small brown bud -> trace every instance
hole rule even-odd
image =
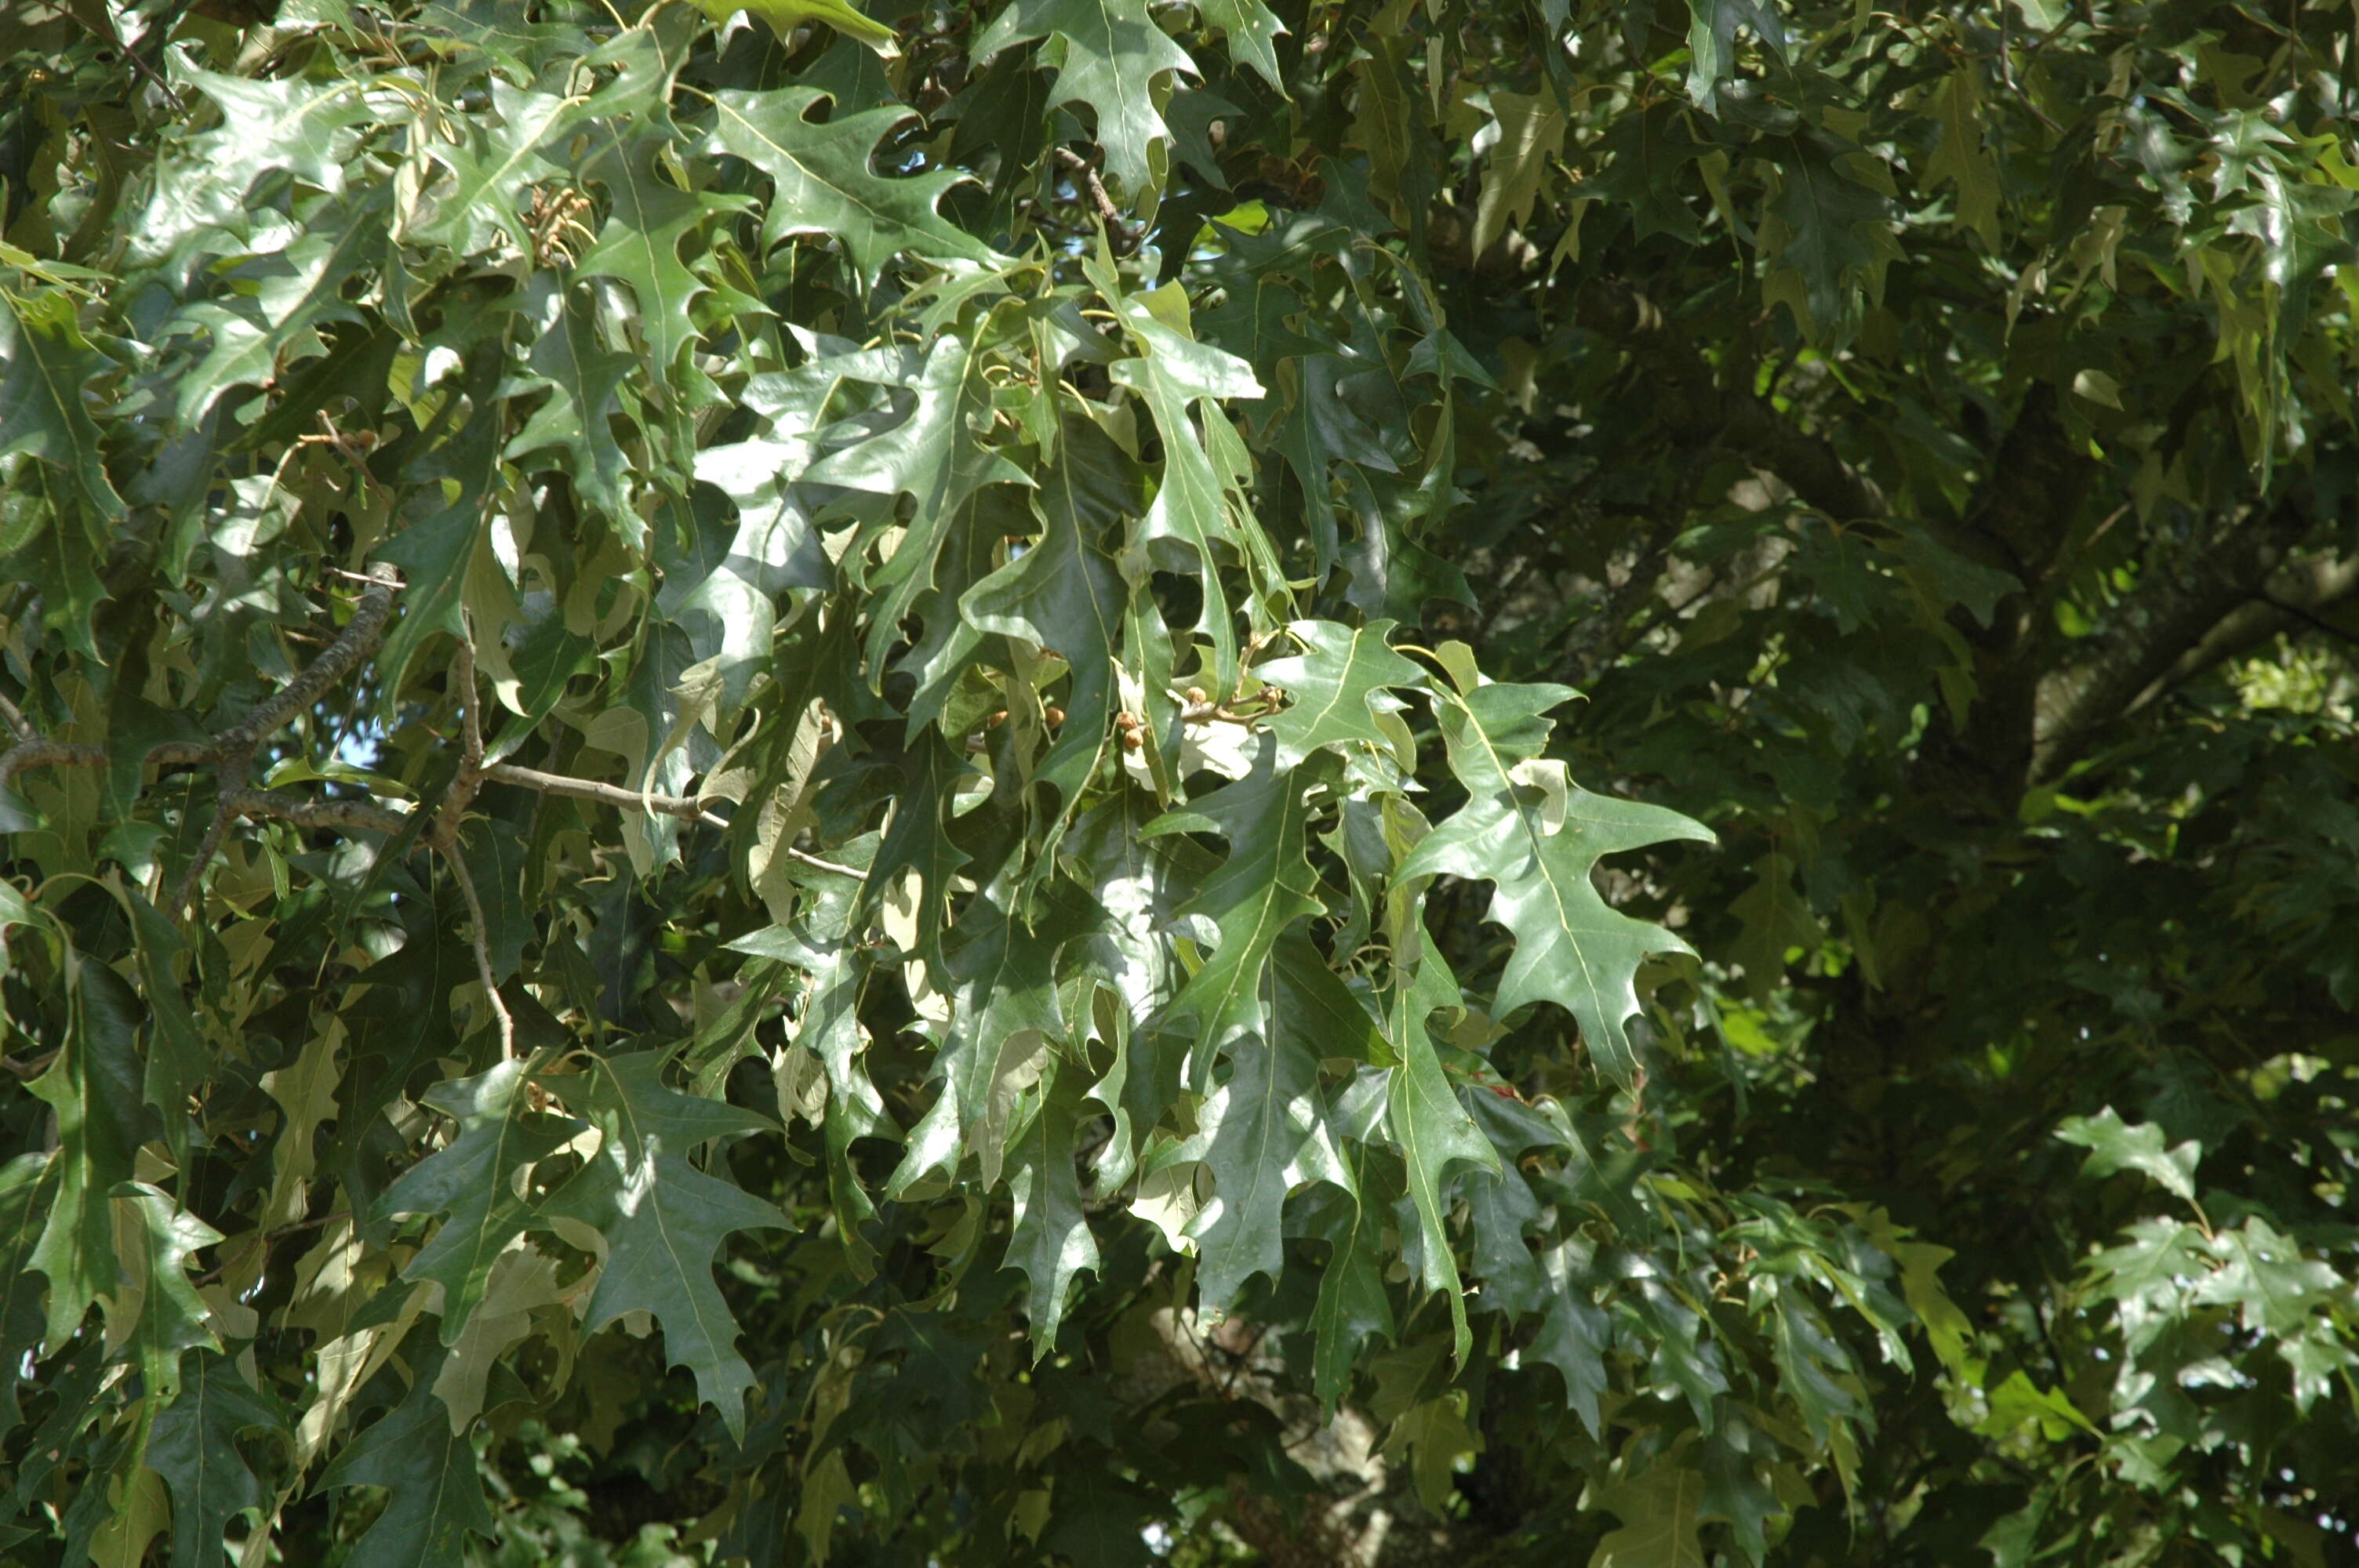
[[[1141,727],[1142,721],[1139,717],[1125,710],[1117,713],[1115,719],[1116,727],[1126,733],[1136,731]]]
[[[987,720],[987,728],[995,729],[1007,719],[1008,713],[1006,709],[1000,709],[990,715]]]
[[[1186,699],[1190,705],[1201,706],[1208,702],[1208,695],[1204,689],[1199,687],[1192,686],[1185,689]]]
[[[1045,720],[1051,729],[1060,727],[1066,718],[1065,710],[1060,706],[1049,705],[1044,710]]]
[[[1126,751],[1136,752],[1141,750],[1144,744],[1144,736],[1137,729],[1133,729],[1123,731],[1122,743]]]

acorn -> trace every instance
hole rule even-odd
[[[1044,709],[1044,717],[1047,723],[1052,729],[1060,727],[1066,718],[1065,710],[1061,707],[1051,704]]]

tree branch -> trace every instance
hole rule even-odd
[[[256,819],[282,820],[301,828],[376,832],[389,835],[404,831],[410,823],[408,816],[365,800],[311,800],[279,791],[248,789],[224,794],[224,814]]]
[[[2171,687],[2273,635],[2292,620],[2287,606],[2310,612],[2359,589],[2359,557],[2325,556],[2288,561],[2288,554],[2309,524],[2290,505],[2281,505],[2264,516],[2243,515],[2216,527],[2211,539],[2169,568],[2155,568],[2106,621],[2085,656],[2043,678],[2036,703],[2032,782],[2050,783],[2082,755],[2104,725],[2147,705]]]
[[[377,646],[391,613],[393,595],[402,584],[393,566],[378,562],[368,568],[366,585],[345,628],[317,658],[276,695],[258,705],[246,718],[217,736],[212,746],[225,782],[216,816],[176,889],[166,912],[176,917],[189,908],[206,865],[219,848],[232,820],[244,813],[239,804],[261,795],[251,788],[253,755],[258,744],[346,676]]]
[[[35,767],[100,767],[108,764],[108,755],[102,747],[54,741],[32,734],[0,757],[0,784],[5,784],[16,772]],[[209,764],[220,760],[216,747],[203,742],[167,741],[151,748],[142,761],[147,766]]]
[[[1712,366],[1687,336],[1655,302],[1626,283],[1601,280],[1585,285],[1575,301],[1576,323],[1618,343],[1657,380],[1658,416],[1681,445],[1720,444],[1778,475],[1805,503],[1842,523],[1885,517],[1889,505],[1879,486],[1847,465],[1827,441],[1799,430],[1750,390],[1723,391]]]
[[[2179,685],[2288,631],[2302,626],[2344,640],[2355,640],[2353,633],[2321,618],[2318,612],[2359,592],[2359,556],[2322,557],[2286,563],[2266,579],[2246,602],[2234,609],[2127,705],[2125,711],[2136,712]]]
[[[402,584],[397,571],[389,564],[372,564],[352,618],[328,648],[276,695],[256,707],[245,719],[214,738],[220,762],[237,784],[244,785],[250,772],[252,754],[260,741],[319,699],[328,689],[349,675],[377,646],[390,615],[393,596]]]
[[[2073,447],[2060,416],[2055,388],[2046,382],[2035,382],[2026,392],[2016,416],[1969,503],[1965,515],[1966,526],[2004,554],[2006,568],[2030,589],[2046,578],[2068,533],[2067,526],[2097,469],[2093,460]]]

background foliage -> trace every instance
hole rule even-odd
[[[2348,1560],[2359,1493],[2353,1076],[2359,1068],[2359,752],[2354,752],[2354,58],[2347,7],[2038,1],[1885,10],[1771,0],[1209,0],[898,5],[765,0],[755,19],[570,4],[67,0],[11,9],[0,54],[0,692],[6,1046],[0,1088],[0,1551],[23,1563],[2255,1563]]]

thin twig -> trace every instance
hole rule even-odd
[[[864,880],[867,873],[858,869],[826,860],[789,846],[784,853],[799,863],[815,871]]]
[[[38,733],[26,719],[16,705],[4,695],[0,695],[0,719],[20,741],[33,741],[39,739]]]
[[[59,1050],[54,1049],[35,1058],[23,1062],[0,1055],[0,1068],[22,1080],[29,1080],[38,1076],[51,1064],[60,1054]]]
[[[504,762],[489,764],[481,771],[485,780],[612,806],[615,807],[679,816],[725,829],[730,824],[712,813],[694,798],[647,794],[610,784],[554,774]]]
[[[452,871],[466,903],[472,924],[471,945],[483,987],[498,1024],[504,1063],[516,1059],[514,1019],[499,991],[488,947],[485,915],[472,876],[462,857],[446,849],[443,855]]]
[[[471,626],[468,635],[461,638],[453,660],[451,683],[461,697],[462,754],[459,771],[444,798],[429,835],[430,842],[446,856],[454,854],[464,813],[479,793],[484,777],[484,745],[481,732]]]
[[[457,644],[451,670],[451,684],[461,701],[462,754],[459,771],[444,798],[429,835],[430,843],[451,867],[468,909],[471,925],[471,946],[481,982],[498,1025],[503,1062],[515,1060],[515,1021],[500,993],[488,946],[488,924],[476,885],[459,847],[459,832],[465,813],[479,793],[485,775],[471,622]]]
[[[252,1256],[257,1247],[265,1248],[288,1236],[324,1227],[351,1217],[349,1210],[340,1210],[322,1217],[298,1221],[255,1238],[234,1257],[192,1278],[191,1284],[200,1288],[219,1279],[232,1267]]]
[[[104,47],[113,49],[158,91],[171,112],[177,115],[185,112],[185,105],[178,93],[152,63],[142,57],[137,49],[125,44],[111,27],[104,30],[78,12],[69,11],[69,15]]]
[[[218,810],[186,868],[167,907],[167,913],[176,917],[189,909],[203,871],[219,849],[234,815],[229,806],[229,795],[224,795],[222,807]]]
[[[1106,190],[1094,164],[1068,148],[1058,147],[1055,154],[1060,166],[1081,179],[1105,229],[1109,248],[1118,259],[1135,254],[1140,243],[1140,233],[1125,219]]]
[[[2359,634],[2313,613],[2308,609],[2277,597],[2264,586],[2254,592],[2253,599],[2286,615],[2305,623],[2313,630],[2345,642],[2359,644]]]

